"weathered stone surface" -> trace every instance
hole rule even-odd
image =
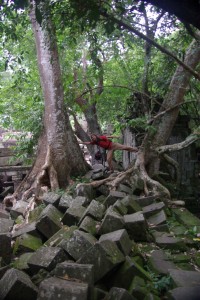
[[[96,190],[98,194],[99,193],[105,196],[109,196],[108,195],[110,191],[108,187],[104,185],[99,186]]]
[[[29,267],[27,263],[30,258],[33,254],[33,252],[28,252],[26,253],[25,253],[21,255],[14,261],[13,266],[14,268],[24,271],[28,272]]]
[[[156,226],[164,224],[166,224],[167,218],[165,213],[164,210],[162,210],[154,214],[147,218],[148,225],[151,226]]]
[[[110,277],[110,285],[113,286],[123,288],[129,290],[130,287],[133,279],[136,276],[138,276],[144,279],[145,280],[151,280],[151,279],[148,273],[139,265],[135,262],[134,258],[131,258],[127,256],[125,261],[118,269],[113,275],[111,279]]]
[[[1,218],[0,221],[0,233],[6,233],[10,232],[14,223],[14,221],[10,219]]]
[[[48,271],[50,271],[54,269],[57,264],[57,263],[67,260],[67,256],[61,248],[57,247],[42,247],[36,251],[30,258],[27,262],[30,268],[31,273],[35,273],[39,271],[42,268]]]
[[[52,236],[62,227],[61,220],[63,216],[61,212],[55,207],[53,205],[49,204],[42,212],[36,224],[36,228],[47,238],[49,238]]]
[[[75,280],[73,279],[79,280],[83,282],[90,284],[88,285],[93,285],[94,283],[94,266],[90,264],[79,264],[71,262],[63,262],[58,264],[57,264],[56,268],[53,270],[51,274],[57,277],[65,279],[67,278],[70,280]]]
[[[136,200],[141,207],[144,207],[152,204],[156,201],[157,197],[155,196],[149,196],[145,197],[141,197],[136,199]]]
[[[126,206],[128,212],[126,213],[131,214],[132,214],[136,212],[141,211],[141,207],[136,200],[137,198],[137,196],[133,195],[130,195],[126,196],[126,197],[122,199],[122,203]]]
[[[134,298],[127,290],[120,288],[115,287],[111,288],[108,294],[105,299],[106,300],[136,300],[136,298]]]
[[[163,202],[157,202],[159,203],[154,203],[144,207],[143,208],[142,210],[145,217],[147,218],[164,209],[165,207],[165,203]]]
[[[58,207],[59,201],[61,197],[62,196],[54,192],[47,192],[49,193],[45,193],[42,197],[42,201],[47,205],[49,205],[50,204],[55,206]]]
[[[103,219],[98,232],[100,235],[111,232],[124,228],[124,220],[122,216],[114,211],[112,207],[109,207],[107,210],[105,215]]]
[[[40,235],[36,227],[36,222],[32,222],[34,223],[26,223],[21,226],[22,227],[16,228],[17,229],[13,232],[12,233],[12,238],[14,238],[14,239],[26,233],[29,234],[33,235],[34,236],[39,237]]]
[[[113,210],[114,210],[118,213],[123,216],[124,215],[128,213],[128,211],[127,207],[123,204],[121,200],[117,200],[114,204],[113,206]]]
[[[92,218],[88,216],[86,216],[82,221],[80,225],[79,224],[79,229],[83,231],[87,232],[93,235],[93,236],[97,236],[96,235],[99,229],[100,225],[100,223]]]
[[[148,265],[150,266],[151,270],[157,274],[166,275],[168,274],[170,269],[177,269],[176,265],[171,261],[169,259],[166,254],[165,254],[163,250],[156,250],[152,252],[150,258],[149,256]]]
[[[0,258],[1,256],[6,263],[10,263],[11,255],[11,239],[10,235],[5,233],[1,233],[0,236]]]
[[[110,241],[103,241],[101,242],[97,242],[96,244],[83,254],[83,255],[78,261],[78,263],[83,264],[93,264],[94,266],[94,280],[95,282],[102,278],[105,275],[115,267],[124,261],[124,257],[123,255],[114,242]]]
[[[120,184],[118,188],[118,191],[122,192],[126,192],[124,193],[132,195],[133,193],[132,187],[131,189],[129,186],[128,186],[124,184]]]
[[[148,287],[149,289],[149,284],[147,284],[143,278],[136,276],[133,279],[129,289],[129,291],[135,298],[139,300],[143,300],[145,297],[149,292]]]
[[[27,252],[35,251],[41,247],[43,243],[42,242],[41,238],[33,236],[29,234],[24,234],[20,236],[16,239],[16,241],[14,245],[13,253],[16,254]]]
[[[95,191],[91,185],[82,184],[78,184],[76,188],[76,195],[79,196],[84,196],[88,199],[90,200],[95,199],[96,194]]]
[[[106,198],[104,202],[104,204],[107,208],[108,207],[112,205],[119,199],[123,199],[126,195],[126,193],[117,191],[111,191],[107,197]]]
[[[83,300],[87,300],[88,298],[88,284],[64,280],[59,278],[52,277],[47,279],[46,279],[40,284],[39,289],[38,296],[37,300],[53,300],[66,299]]]
[[[26,208],[28,204],[27,202],[20,200],[16,202],[13,206],[10,211],[10,214],[13,219],[16,219],[19,215],[23,215],[25,212]]]
[[[128,255],[130,252],[133,245],[133,243],[129,238],[127,231],[125,229],[121,229],[113,232],[102,235],[99,240],[100,242],[105,240],[109,240],[115,242],[118,247],[123,254],[124,252],[124,255]]]
[[[152,234],[154,236],[155,242],[159,247],[167,249],[180,250],[185,251],[187,248],[184,241],[180,238],[175,237],[169,233],[153,231]]]
[[[84,231],[75,230],[72,234],[70,238],[67,240],[63,240],[59,245],[59,247],[62,247],[74,260],[78,260],[83,254],[85,252],[93,246],[96,242],[97,241],[95,237],[94,237],[88,233],[82,232]]]
[[[105,206],[97,201],[96,200],[92,200],[91,202],[85,211],[80,221],[80,222],[87,216],[89,216],[98,221],[100,221],[102,218],[104,214],[105,210]]]
[[[21,271],[12,268],[5,273],[3,277],[0,281],[0,299],[9,300],[28,300],[26,299],[34,300],[36,299],[38,290],[37,290],[36,286],[32,283],[28,275]]]
[[[62,210],[60,211],[65,212],[71,205],[73,201],[73,197],[70,195],[66,193],[62,195],[59,202],[58,206],[59,210]]]
[[[94,170],[92,176],[90,177],[94,180],[99,180],[105,178],[104,171],[102,170]]]
[[[200,286],[196,286],[194,287],[179,287],[172,290],[168,292],[167,296],[168,298],[166,299],[175,300],[199,300],[200,298]]]
[[[87,197],[83,196],[76,196],[73,200],[72,205],[75,206],[75,205],[80,206],[87,207],[89,205],[90,201]]]
[[[2,278],[7,271],[8,270],[10,269],[10,266],[6,265],[8,266],[3,265],[5,266],[1,266],[0,269],[0,280]]]
[[[200,272],[194,271],[175,270],[174,270],[170,270],[169,273],[170,276],[172,280],[174,287],[192,287],[199,286],[200,288]]]
[[[84,213],[86,209],[85,207],[81,206],[70,206],[72,207],[68,208],[64,215],[62,219],[63,224],[70,226],[78,224]]]
[[[0,218],[2,218],[9,219],[10,217],[9,213],[4,210],[5,209],[0,209]]]
[[[179,208],[176,208],[172,209],[173,212],[178,221],[188,228],[194,228],[192,227],[197,226],[198,232],[200,232],[200,219],[194,215],[185,208],[183,208],[180,210]]]
[[[127,215],[124,216],[125,228],[126,228],[128,233],[134,241],[147,241],[147,231],[146,233],[147,225],[146,220],[145,220],[142,212],[140,211],[133,214]]]
[[[53,247],[58,245],[62,240],[67,240],[71,237],[73,232],[79,227],[75,226],[67,227],[69,226],[63,226],[60,230],[56,232],[53,236],[44,243],[44,246],[49,246]]]
[[[42,212],[46,206],[43,204],[40,205],[36,207],[36,208],[29,212],[29,223],[36,223],[37,220]]]

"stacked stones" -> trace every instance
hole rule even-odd
[[[77,185],[75,197],[68,194],[60,195],[52,192],[46,193],[43,197],[43,203],[30,212],[29,223],[25,224],[23,218],[28,202],[18,201],[9,213],[0,209],[0,299],[14,300],[32,299],[45,300],[68,299],[85,300],[83,299],[99,300],[160,299],[165,295],[165,299],[188,300],[199,299],[200,289],[200,258],[198,238],[194,238],[195,233],[200,232],[200,221],[186,209],[174,208],[167,207],[167,201],[161,197],[141,197],[134,195],[131,187],[122,183],[117,191],[111,191],[103,185],[96,189],[86,184]]]

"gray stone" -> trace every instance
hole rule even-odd
[[[73,199],[72,205],[75,206],[75,205],[80,206],[87,207],[89,205],[90,201],[87,197],[83,196],[76,196],[75,199]]]
[[[104,214],[105,210],[105,206],[97,201],[96,200],[92,200],[92,201],[87,208],[84,213],[80,221],[80,222],[87,216],[89,216],[98,221],[100,221],[102,218]]]
[[[132,196],[130,195],[126,196],[122,201],[122,203],[126,206],[127,210],[127,214],[131,214],[136,212],[141,211],[141,207],[136,200],[137,198],[137,196],[133,195]]]
[[[123,288],[127,290],[129,290],[130,287],[133,279],[136,276],[138,276],[144,279],[145,280],[151,280],[150,276],[134,259],[127,256],[125,261],[118,269],[113,275],[110,279],[110,285],[113,286]]]
[[[10,235],[5,233],[1,233],[0,236],[0,258],[1,256],[6,263],[10,263],[11,255],[11,250],[12,252],[11,245],[11,239]]]
[[[64,215],[62,219],[63,224],[70,226],[78,224],[80,220],[83,216],[86,209],[85,207],[81,206],[70,206],[72,207],[68,208]]]
[[[10,232],[13,226],[14,222],[14,221],[9,219],[1,218],[0,221],[0,233],[6,233]]]
[[[83,264],[93,264],[94,266],[94,280],[95,282],[102,278],[103,277],[114,268],[124,261],[124,257],[123,255],[114,242],[110,241],[104,241],[100,242],[97,242],[96,244],[83,254],[83,255],[78,261],[78,263]]]
[[[9,213],[4,210],[5,209],[0,209],[0,218],[2,218],[9,219],[10,217]]]
[[[124,252],[124,255],[129,255],[130,252],[133,245],[132,241],[130,240],[127,232],[125,229],[121,229],[113,232],[102,235],[99,240],[100,242],[104,240],[109,240],[115,242],[118,247],[123,254]]]
[[[2,278],[7,271],[8,269],[9,271],[10,267],[9,265],[5,266],[1,266],[0,269],[0,280]]]
[[[72,204],[73,200],[74,200],[72,196],[66,193],[62,195],[59,202],[58,206],[59,210],[62,210],[60,211],[65,212]]]
[[[169,271],[169,274],[172,280],[174,287],[192,287],[199,286],[200,288],[200,272],[194,271],[176,270],[175,271],[174,269]]]
[[[72,262],[66,262],[67,261],[57,264],[56,268],[51,272],[51,274],[57,277],[65,279],[65,278],[69,278],[69,280],[75,280],[73,279],[79,280],[83,282],[88,283],[90,286],[94,284],[94,266],[90,264],[79,264]]]
[[[20,236],[16,239],[16,241],[14,245],[13,253],[16,254],[27,252],[35,251],[43,245],[41,238],[33,236],[29,234],[24,234]]]
[[[44,246],[49,246],[54,247],[58,245],[63,240],[68,240],[72,235],[74,231],[75,230],[79,227],[75,226],[67,227],[69,226],[63,226],[60,230],[56,232],[53,236],[44,243]]]
[[[25,213],[27,205],[28,205],[28,203],[24,201],[20,200],[16,202],[13,206],[10,211],[10,214],[13,219],[16,219],[19,215],[23,215]]]
[[[179,287],[172,290],[167,293],[167,299],[172,300],[199,300],[200,298],[200,286],[196,286],[194,287]]]
[[[164,209],[165,207],[165,203],[163,202],[157,202],[159,203],[154,203],[147,206],[143,207],[142,211],[143,210],[144,217],[145,216],[147,218]]]
[[[9,300],[28,300],[26,299],[34,300],[36,299],[38,290],[37,290],[36,286],[32,283],[28,275],[21,271],[12,268],[8,270],[0,281],[0,299]]]
[[[155,196],[149,196],[145,197],[141,197],[136,199],[136,200],[141,207],[143,207],[153,204],[157,199],[157,197]]]
[[[107,208],[108,207],[112,205],[119,199],[123,199],[126,195],[126,193],[117,191],[111,191],[107,197],[106,198],[104,202],[104,204]]]
[[[152,234],[154,238],[155,242],[159,247],[167,249],[180,250],[184,251],[188,249],[187,248],[184,241],[180,238],[175,237],[169,233],[153,231]]]
[[[30,258],[27,263],[30,268],[30,270],[32,274],[37,273],[40,269],[44,269],[48,271],[50,271],[54,269],[57,264],[67,259],[67,256],[61,248],[57,247],[42,247],[36,251]]]
[[[79,226],[79,229],[85,232],[87,232],[93,235],[94,236],[96,236],[100,226],[100,223],[92,218],[88,216],[86,216],[83,220]]]
[[[109,292],[105,299],[106,300],[136,300],[136,298],[135,298],[126,290],[122,288],[114,287],[112,287]]]
[[[53,277],[43,280],[39,286],[39,290],[37,300],[57,300],[66,299],[73,300],[71,299],[78,300],[87,300],[88,298],[88,284],[79,282],[68,281],[63,279]]]
[[[25,271],[28,272],[29,268],[28,264],[27,263],[30,258],[33,254],[33,252],[28,252],[26,253],[25,253],[21,255],[14,261],[13,266],[15,268],[19,270]]]
[[[93,236],[88,233],[82,232],[84,231],[75,230],[72,234],[70,238],[67,240],[63,240],[59,245],[59,247],[62,247],[74,260],[78,260],[83,254],[85,252],[89,249],[95,244],[97,240]]]
[[[127,215],[124,216],[125,228],[126,228],[129,235],[134,241],[147,241],[147,233],[146,228],[147,230],[147,224],[142,212],[141,211],[133,214]]]
[[[165,212],[162,210],[154,214],[147,218],[148,225],[151,227],[157,226],[159,225],[166,224],[167,218]]]
[[[12,238],[14,239],[26,233],[29,234],[33,235],[34,236],[39,237],[40,235],[36,227],[36,222],[32,222],[34,223],[24,223],[21,227],[17,228],[16,229],[13,233],[12,231]]]
[[[99,180],[105,178],[104,171],[102,170],[97,170],[93,171],[92,177],[91,175],[92,180]]]
[[[62,227],[61,220],[63,216],[61,212],[56,208],[53,205],[49,204],[42,212],[36,224],[36,228],[47,238],[49,238],[52,236]]]
[[[29,219],[28,217],[29,223],[35,223],[46,206],[43,204],[40,205],[36,207],[36,208],[29,212]]]
[[[109,188],[105,185],[101,185],[96,189],[97,193],[99,193],[105,196],[109,196],[108,195],[110,191]]]
[[[103,219],[98,232],[100,235],[111,232],[124,228],[124,220],[122,216],[115,211],[114,211],[112,207],[109,207],[107,210],[105,215]]]
[[[124,215],[128,213],[128,209],[127,208],[122,202],[123,201],[118,200],[114,203],[113,207],[113,211],[114,210],[118,213],[123,216]]]
[[[169,259],[166,254],[165,254],[163,250],[156,250],[152,252],[151,252],[148,260],[148,264],[153,272],[157,274],[166,275],[168,275],[170,269],[177,269],[176,265],[171,261]]]
[[[45,193],[42,197],[42,201],[47,205],[49,205],[50,204],[55,206],[58,207],[59,201],[61,197],[62,196],[54,192],[47,192],[49,193]]]
[[[90,200],[95,199],[96,194],[95,191],[91,185],[84,184],[82,183],[83,184],[78,184],[76,188],[76,195],[79,196],[84,196],[88,199]]]
[[[118,191],[122,192],[126,192],[124,193],[132,195],[133,193],[132,187],[131,189],[129,186],[128,186],[124,184],[120,184],[118,188]]]

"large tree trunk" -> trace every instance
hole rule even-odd
[[[180,66],[178,66],[172,79],[169,88],[168,92],[163,102],[159,112],[160,116],[159,118],[156,118],[152,125],[156,128],[156,133],[153,134],[149,132],[146,136],[143,142],[143,145],[145,153],[145,164],[148,165],[148,171],[151,176],[158,171],[159,167],[159,161],[157,153],[155,149],[160,146],[165,145],[171,133],[173,127],[177,119],[179,112],[180,108],[180,104],[184,102],[184,98],[191,76],[191,74]],[[195,69],[200,61],[200,43],[195,40],[190,45],[186,53],[184,63],[191,68]],[[162,114],[163,111],[167,111]]]
[[[39,7],[43,17],[41,26],[36,19],[36,1],[31,1],[31,6],[30,17],[35,37],[40,77],[45,102],[44,123],[44,129],[39,142],[36,160],[30,173],[16,191],[15,195],[17,199],[25,190],[37,190],[44,184],[53,190],[60,188],[64,188],[69,184],[70,174],[75,175],[86,172],[88,168],[80,148],[74,135],[70,124],[68,115],[65,114],[64,105],[64,96],[61,78],[61,74],[59,62],[58,53],[54,30],[53,26],[49,17],[48,4],[49,1],[44,1]]]

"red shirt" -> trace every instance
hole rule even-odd
[[[112,140],[111,142],[106,136],[98,136],[98,137],[100,140],[95,141],[91,142],[91,144],[100,146],[101,147],[105,149],[111,149],[112,144]]]

